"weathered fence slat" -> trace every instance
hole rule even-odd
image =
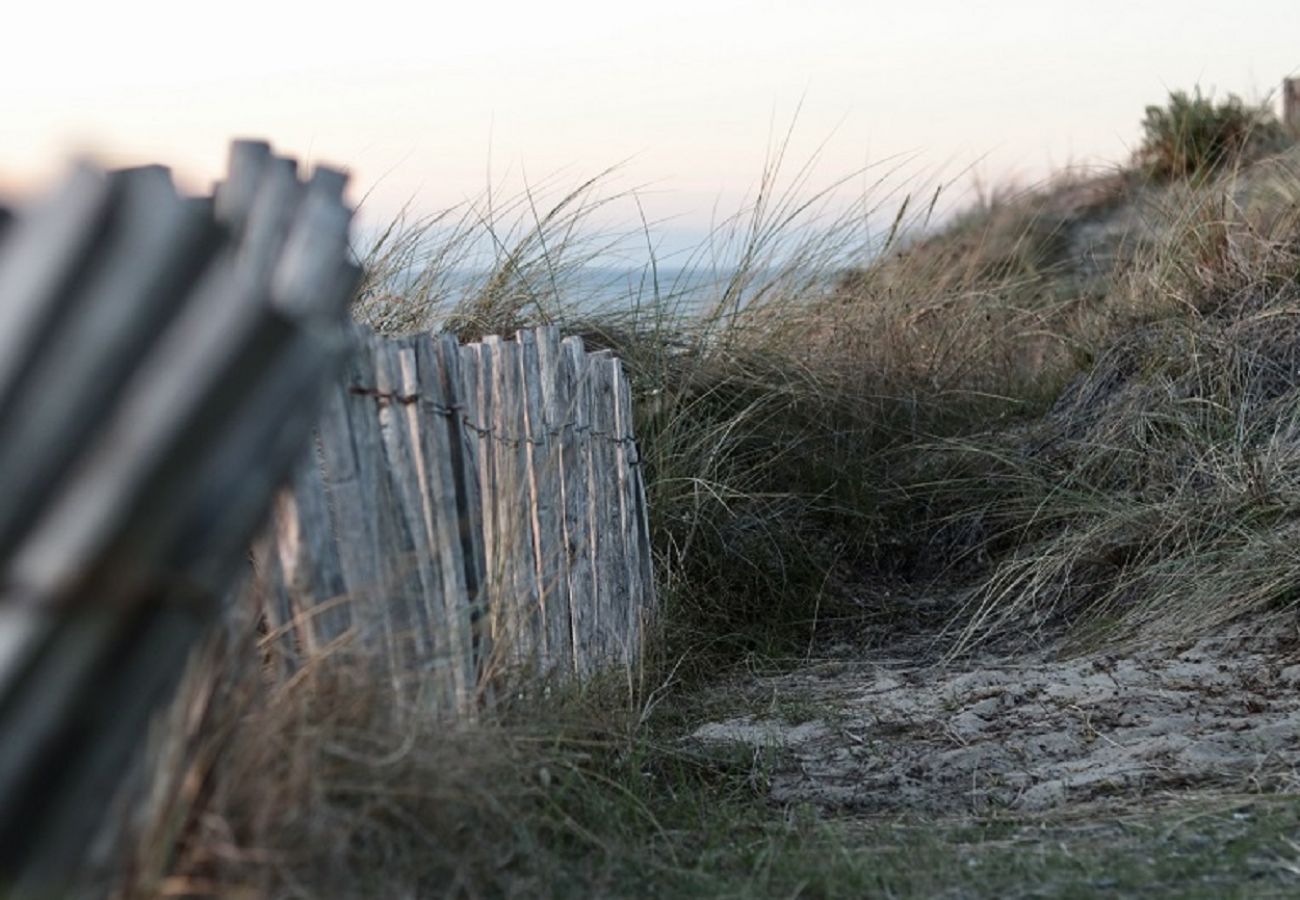
[[[619,364],[610,351],[600,351],[591,355],[588,376],[593,394],[592,407],[593,464],[590,481],[597,500],[593,507],[596,544],[596,565],[601,595],[598,603],[600,642],[609,658],[626,660],[630,658],[627,643],[630,626],[629,594],[624,563],[626,551],[624,544],[618,493],[618,454],[616,442],[613,384],[613,373]]]
[[[431,551],[440,561],[440,581],[431,587],[429,601],[436,605],[446,630],[443,661],[447,668],[456,710],[463,714],[472,710],[477,668],[473,618],[477,595],[477,573],[467,567],[465,556],[475,551],[465,545],[459,496],[467,489],[462,476],[452,463],[459,458],[459,433],[453,430],[459,415],[455,401],[447,395],[447,384],[459,380],[458,356],[454,351],[447,355],[455,369],[443,373],[444,358],[435,342],[424,337],[415,344],[418,379],[414,392],[418,395],[419,434],[423,483],[432,533]]]
[[[45,345],[57,332],[54,326],[75,297],[69,288],[77,281],[95,248],[97,238],[105,228],[113,197],[107,176],[89,165],[79,165],[56,191],[17,222],[7,225],[0,248],[0,317],[0,409],[6,404],[20,373],[42,354]]]
[[[565,525],[569,555],[571,602],[575,648],[575,666],[580,675],[590,674],[604,658],[604,649],[598,644],[599,602],[599,578],[596,567],[591,476],[593,461],[591,423],[592,392],[587,370],[590,363],[579,337],[565,338],[562,344],[563,378],[571,398],[572,436],[572,452],[565,459]]]
[[[566,456],[572,453],[572,428],[569,421],[570,389],[561,370],[561,337],[559,327],[538,328],[534,334],[538,369],[533,383],[541,396],[537,408],[540,413],[540,427],[533,428],[545,442],[545,450],[538,471],[540,501],[537,520],[540,548],[542,585],[546,588],[545,601],[549,644],[552,656],[548,662],[559,671],[574,673],[576,651],[572,617],[572,599],[568,543],[570,531],[565,522],[565,472]]]

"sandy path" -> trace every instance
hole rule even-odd
[[[780,749],[770,783],[774,801],[809,801],[821,807],[870,813],[897,810],[980,813],[998,808],[1040,810],[1121,795],[1131,797],[1192,786],[1268,790],[1300,787],[1300,653],[1284,634],[1266,638],[1220,638],[1118,658],[1100,654],[1056,662],[1046,655],[1013,661],[988,659],[958,667],[917,666],[887,659],[823,662],[784,675],[762,678],[745,689],[748,699],[766,712],[711,722],[692,735],[700,744],[737,743]]]

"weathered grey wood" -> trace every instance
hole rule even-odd
[[[267,614],[271,626],[281,629],[282,660],[292,671],[300,659],[316,657],[347,633],[352,624],[352,610],[346,599],[346,589],[330,519],[330,500],[325,486],[322,462],[314,443],[309,452],[301,457],[289,485],[277,495],[268,535],[254,546],[255,562],[262,575],[260,582],[268,604]]]
[[[570,422],[571,386],[566,381],[561,370],[561,338],[559,327],[536,328],[534,335],[537,358],[537,372],[532,385],[540,395],[540,431],[546,441],[538,468],[539,496],[538,526],[542,584],[546,588],[545,599],[549,647],[552,655],[552,665],[569,674],[576,672],[568,544],[569,534],[565,514],[565,483],[566,445],[571,456],[573,449]]]
[[[493,545],[496,557],[489,560],[489,576],[497,579],[490,612],[495,622],[494,639],[511,664],[518,665],[528,660],[534,649],[533,623],[526,584],[532,570],[530,538],[525,517],[526,489],[519,423],[522,417],[518,394],[519,364],[517,345],[489,335],[482,342],[484,354],[491,353],[494,363],[492,375],[492,419],[489,440],[494,460],[493,525]]]
[[[77,591],[91,574],[92,563],[103,567],[94,577],[112,577],[114,592],[135,590],[138,561],[129,554],[109,554],[145,542],[171,527],[168,497],[186,478],[188,459],[226,428],[237,397],[249,396],[273,357],[288,344],[293,325],[260,302],[260,293],[228,265],[211,271],[179,318],[142,360],[123,391],[120,405],[14,553],[5,588],[33,602],[48,602]],[[101,583],[96,590],[102,597],[111,586]]]
[[[453,335],[442,335],[434,345],[436,364],[445,412],[447,438],[446,459],[450,471],[454,508],[444,498],[445,516],[455,515],[459,549],[464,567],[464,583],[472,652],[474,683],[478,683],[484,666],[491,653],[491,638],[487,615],[484,585],[486,579],[481,514],[483,504],[479,481],[478,440],[475,424],[479,417],[476,391],[477,377],[465,371],[460,347]],[[439,443],[433,447],[435,452],[443,448]]]
[[[530,488],[531,452],[525,425],[526,391],[524,384],[524,353],[518,342],[503,342],[502,349],[507,376],[504,382],[510,416],[501,422],[500,440],[509,456],[512,472],[511,491],[502,498],[506,505],[503,518],[507,525],[504,541],[510,548],[515,614],[520,624],[520,660],[539,667],[547,653],[539,596],[533,525],[534,510]]]
[[[40,685],[38,689],[11,691],[6,699],[0,767],[0,879],[12,896],[50,896],[50,889],[74,878],[100,822],[95,813],[106,805],[154,709],[168,697],[190,647],[209,620],[202,606],[185,594],[153,597],[143,606],[150,614],[127,618],[111,607],[80,610],[76,616],[60,616],[56,626],[42,641],[22,684]],[[97,736],[93,744],[86,744],[86,735]]]
[[[415,686],[437,710],[453,711],[458,707],[451,656],[451,625],[440,600],[443,580],[442,564],[434,531],[432,488],[425,473],[421,448],[420,387],[415,369],[415,348],[412,338],[379,343],[375,350],[377,361],[375,402],[385,449],[385,469],[392,482],[394,536],[384,552],[389,567],[385,603],[391,614],[405,612],[397,622],[410,633],[403,636],[409,658],[392,660],[401,672],[419,672],[425,677]]]
[[[473,709],[478,670],[474,632],[477,585],[482,575],[466,566],[466,554],[474,552],[465,546],[465,534],[474,528],[462,524],[459,493],[464,487],[454,465],[462,450],[459,432],[453,432],[453,424],[459,421],[459,412],[447,395],[445,379],[459,381],[458,352],[450,347],[449,364],[457,367],[451,372],[443,372],[444,362],[434,341],[425,335],[415,343],[420,401],[417,407],[422,456],[420,462],[427,500],[432,549],[440,561],[440,582],[432,587],[430,600],[439,606],[444,623],[447,670],[456,709],[464,716]]]
[[[265,165],[258,181],[244,228],[244,234],[239,246],[238,261],[252,279],[260,283],[269,282],[288,238],[289,230],[296,216],[305,189],[297,176],[297,162],[293,158],[273,156]]]
[[[557,445],[552,436],[552,427],[546,416],[542,383],[554,380],[554,372],[544,373],[541,364],[538,329],[523,329],[515,335],[520,355],[521,418],[518,427],[522,430],[532,559],[530,604],[535,605],[538,637],[538,662],[542,672],[569,671],[572,667],[568,634],[568,613],[560,564],[563,537],[558,512],[561,505]],[[558,346],[558,332],[554,337]]]
[[[477,422],[470,427],[477,447],[482,504],[478,514],[483,541],[484,563],[483,595],[486,613],[486,629],[492,644],[492,654],[482,658],[482,667],[489,672],[495,671],[506,652],[507,643],[503,640],[502,621],[499,611],[506,602],[499,542],[497,498],[499,494],[497,444],[493,437],[496,415],[496,393],[494,386],[499,361],[490,342],[479,342],[463,348],[462,355],[467,387],[477,398]]]
[[[231,143],[228,158],[227,178],[216,186],[214,193],[214,213],[216,220],[237,232],[243,229],[257,193],[259,184],[272,156],[270,144],[254,140],[238,140]]]
[[[650,571],[648,538],[641,492],[640,463],[634,435],[631,386],[618,360],[614,360],[612,368],[614,409],[614,427],[617,444],[620,519],[628,590],[628,630],[626,636],[630,659],[641,658],[646,620],[653,602],[653,586],[647,577]]]
[[[316,326],[336,323],[353,293],[354,279],[349,277],[350,264],[339,264],[347,257],[349,212],[341,203],[341,194],[347,178],[343,173],[318,167],[291,222],[272,276],[272,298],[277,307]],[[342,291],[338,289],[341,284],[348,288]]]
[[[596,563],[601,593],[599,604],[601,645],[607,662],[631,660],[631,649],[627,644],[631,620],[630,601],[624,561],[626,556],[619,503],[618,456],[614,403],[614,374],[619,364],[610,351],[604,350],[590,355],[589,373],[593,392],[592,405],[593,466],[592,482],[598,498],[595,510]]]
[[[386,464],[381,423],[377,411],[375,370],[382,364],[376,352],[380,343],[365,337],[346,388],[345,414],[346,428],[355,449],[356,483],[352,486],[357,504],[338,502],[339,523],[350,517],[364,518],[366,542],[343,551],[343,558],[353,574],[348,579],[349,596],[357,611],[360,645],[374,663],[387,667],[385,674],[402,696],[406,695],[404,663],[413,659],[411,610],[404,602],[390,603],[392,592],[401,588],[401,573],[411,560],[393,560],[394,555],[408,553],[398,520],[394,487]],[[387,654],[374,654],[376,647],[387,647]]]
[[[597,669],[602,657],[598,634],[599,586],[595,554],[596,547],[593,527],[595,497],[591,488],[592,467],[594,462],[591,431],[591,384],[587,371],[589,363],[581,338],[574,336],[562,341],[562,374],[570,392],[571,450],[565,457],[565,526],[568,555],[575,651],[575,668],[584,677]]]
[[[0,548],[8,546],[45,499],[112,406],[112,399],[132,372],[141,353],[165,329],[177,307],[177,299],[196,278],[215,246],[215,229],[177,196],[168,175],[157,167],[116,173],[112,178],[118,198],[105,235],[68,300],[57,331],[44,341],[42,350],[0,404],[0,419],[22,423],[0,446]]]
[[[177,520],[166,540],[165,559],[190,573],[192,579],[215,594],[232,579],[227,567],[246,552],[247,538],[268,515],[270,501],[278,485],[286,481],[310,436],[322,388],[345,355],[345,345],[339,335],[328,341],[315,334],[297,331],[263,374],[257,391],[235,411],[219,434],[190,457],[189,478],[172,497],[186,500],[190,513]]]
[[[77,166],[58,190],[17,223],[7,227],[0,245],[0,354],[0,405],[12,391],[19,373],[41,355],[46,341],[54,335],[52,328],[72,298],[71,289],[81,275],[101,230],[105,227],[113,197],[107,177],[97,169],[85,164]]]

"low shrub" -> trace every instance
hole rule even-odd
[[[1143,141],[1138,153],[1138,162],[1150,176],[1159,179],[1186,178],[1211,172],[1238,159],[1245,152],[1275,143],[1281,135],[1281,129],[1271,111],[1266,106],[1254,106],[1233,95],[1220,102],[1206,96],[1197,88],[1191,96],[1185,91],[1171,91],[1167,104],[1147,106],[1142,124]]]

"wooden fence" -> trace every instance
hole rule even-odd
[[[229,176],[212,198],[182,198],[161,166],[110,173],[83,164],[46,201],[13,217],[0,232],[0,834],[0,895],[62,896],[61,884],[77,869],[144,737],[149,717],[175,685],[193,642],[215,618],[275,491],[301,453],[317,416],[318,401],[344,358],[346,305],[360,273],[346,258],[350,211],[342,204],[343,173],[319,167],[305,184],[292,160],[273,156],[267,144],[240,141],[232,149]]]
[[[328,397],[314,448],[275,503],[270,534],[257,548],[256,561],[270,622],[282,633],[283,654],[290,665],[323,653],[354,654],[380,661],[397,686],[452,714],[470,715],[498,672],[516,668],[582,677],[604,666],[627,666],[636,656],[655,600],[644,492],[632,426],[630,390],[621,363],[607,351],[587,354],[579,337],[561,338],[558,328],[543,327],[461,346],[450,336],[421,335],[393,341],[362,332],[347,375]]]
[[[82,166],[44,203],[0,221],[0,896],[60,896],[97,839],[102,850],[123,836],[106,812],[131,806],[124,776],[143,772],[141,748],[150,717],[171,694],[192,647],[239,591],[252,545],[255,586],[290,667],[324,653],[356,653],[406,693],[450,715],[472,716],[501,673],[521,668],[578,677],[635,659],[654,600],[645,502],[632,427],[629,387],[619,361],[549,327],[462,346],[447,336],[386,340],[347,324],[346,307],[360,273],[348,260],[343,173],[319,167],[305,183],[296,164],[255,141],[234,144],[228,177],[210,198],[182,198],[161,166],[113,172]]]

